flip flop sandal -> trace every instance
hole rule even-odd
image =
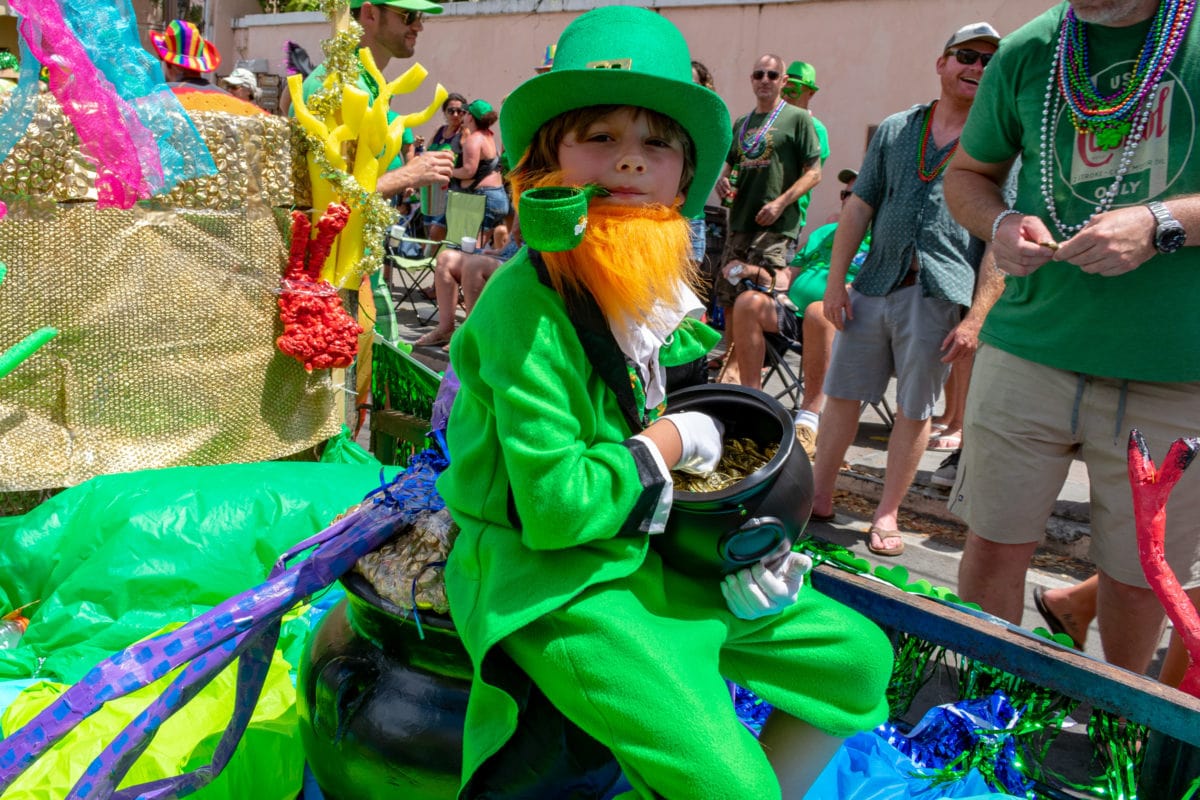
[[[414,343],[414,346],[422,346],[439,347],[449,344],[453,332],[442,334],[436,331],[431,331],[419,337]]]
[[[1051,632],[1057,634],[1065,634],[1070,637],[1074,647],[1078,650],[1084,650],[1081,645],[1067,630],[1060,619],[1051,611],[1045,600],[1045,589],[1038,585],[1033,591],[1033,598],[1036,609],[1043,619]]]
[[[945,452],[953,451],[959,449],[962,445],[962,433],[955,433],[947,434],[943,433],[931,437],[927,445],[927,450]]]
[[[901,555],[905,549],[905,545],[903,541],[896,545],[889,547],[882,546],[883,541],[888,538],[899,537],[900,535],[898,530],[884,530],[873,525],[869,528],[868,535],[868,550],[876,555],[888,557],[893,557]],[[881,545],[877,546],[873,543],[877,537]]]

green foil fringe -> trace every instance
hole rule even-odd
[[[1093,710],[1087,728],[1099,773],[1082,782],[1071,781],[1044,766],[1049,750],[1079,701],[968,657],[955,656],[955,664],[950,664],[951,651],[902,632],[894,635],[895,663],[887,694],[892,720],[899,719],[908,712],[915,698],[939,664],[957,669],[959,698],[964,700],[988,697],[995,691],[1003,691],[1014,707],[1021,710],[1019,721],[1012,729],[982,731],[977,746],[932,775],[933,783],[955,782],[974,768],[999,790],[994,767],[1000,750],[1010,738],[1017,750],[1017,770],[1035,784],[1028,797],[1049,800],[1059,800],[1069,796],[1064,790],[1104,800],[1136,800],[1138,782],[1149,731],[1145,726],[1130,723],[1104,710]],[[875,567],[843,546],[809,537],[795,547],[810,556],[816,564],[824,563],[854,574],[871,574],[907,592],[918,593],[978,610],[976,604],[966,603],[944,587],[931,586],[928,581],[909,582],[905,567]],[[1055,635],[1040,627],[1032,632],[1068,647],[1072,644],[1063,634]],[[1199,777],[1179,800],[1195,800],[1200,794]]]

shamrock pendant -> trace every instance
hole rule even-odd
[[[1096,144],[1100,149],[1109,150],[1117,148],[1129,133],[1132,127],[1130,123],[1124,120],[1107,124],[1094,130]]]

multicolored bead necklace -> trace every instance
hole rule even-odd
[[[956,138],[954,143],[947,154],[935,165],[931,168],[926,168],[926,154],[928,150],[932,149],[931,144],[932,140],[931,133],[932,121],[938,101],[934,100],[927,111],[923,122],[922,137],[918,157],[918,176],[924,182],[930,182],[938,178],[944,170],[949,161],[957,149],[959,142]]]
[[[1102,98],[1096,92],[1088,72],[1086,29],[1069,7],[1064,17],[1047,83],[1042,115],[1040,157],[1040,190],[1049,216],[1063,238],[1070,238],[1097,216],[1111,209],[1144,135],[1159,91],[1159,80],[1173,59],[1186,34],[1197,0],[1162,0],[1132,77],[1123,91],[1109,98]],[[1092,131],[1100,148],[1111,149],[1124,144],[1113,181],[1089,216],[1080,223],[1068,225],[1058,217],[1055,199],[1053,121],[1060,108],[1057,90],[1070,111],[1076,131],[1081,134]],[[1069,47],[1075,55],[1066,53]]]
[[[739,148],[744,158],[758,158],[765,150],[765,136],[783,109],[787,105],[786,101],[780,100],[778,104],[767,118],[751,140],[747,141],[747,131],[750,119],[753,114],[748,114],[743,120],[738,139]]]
[[[1175,56],[1187,31],[1197,0],[1163,0],[1159,5],[1133,73],[1123,89],[1111,95],[1101,95],[1093,84],[1089,66],[1087,25],[1079,21],[1072,8],[1068,9],[1061,25],[1055,61],[1058,87],[1071,112],[1076,129],[1081,133],[1093,132],[1097,146],[1103,149],[1116,149],[1129,134],[1136,111],[1156,86]]]

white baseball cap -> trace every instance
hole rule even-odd
[[[1001,37],[997,30],[990,24],[986,22],[976,22],[964,26],[957,30],[947,41],[943,49],[948,50],[960,44],[970,41],[986,41],[999,47]]]

